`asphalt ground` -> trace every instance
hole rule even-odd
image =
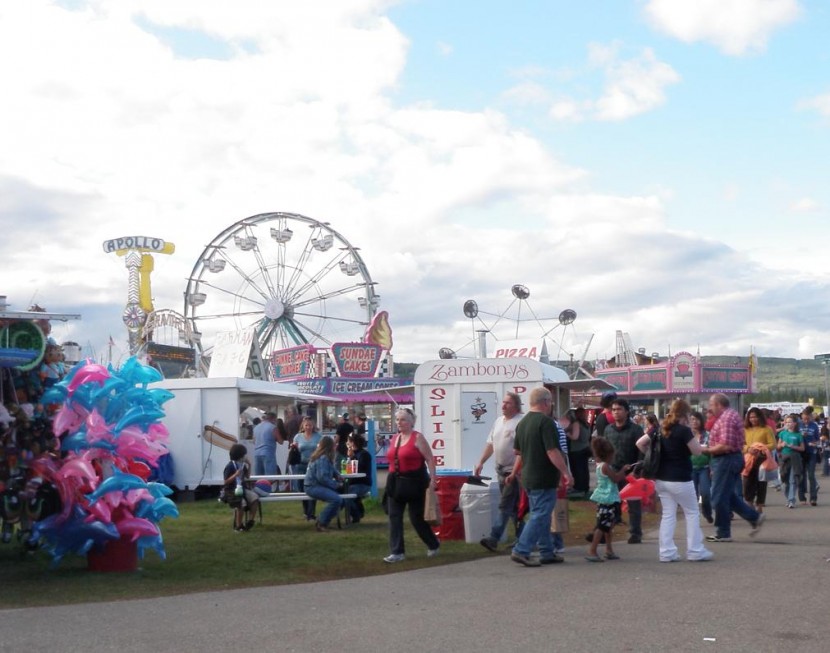
[[[641,545],[616,544],[621,560],[593,564],[584,560],[586,547],[569,547],[563,564],[526,568],[511,561],[506,553],[471,562],[407,571],[405,562],[396,565],[396,573],[385,576],[285,586],[195,594],[154,599],[0,611],[0,651],[49,652],[266,651],[592,651],[830,651],[830,504],[786,510],[781,493],[770,492],[766,523],[755,538],[749,537],[750,525],[738,518],[733,524],[733,542],[708,544],[715,554],[713,562],[658,562],[656,531],[647,533]],[[409,557],[426,556],[425,547],[409,539]],[[676,537],[682,555],[686,545],[680,518]],[[703,525],[706,535],[714,532],[713,526]]]

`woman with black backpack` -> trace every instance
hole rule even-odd
[[[659,532],[659,558],[661,562],[673,562],[681,560],[674,538],[678,505],[682,508],[686,524],[687,544],[686,558],[690,561],[705,561],[713,559],[713,553],[704,547],[697,496],[692,478],[692,466],[690,455],[699,455],[703,450],[688,425],[691,412],[691,406],[683,400],[675,400],[663,422],[660,433],[660,450],[659,463],[655,477],[655,488],[662,504],[662,515]],[[644,453],[651,448],[651,437],[646,433],[635,444]]]

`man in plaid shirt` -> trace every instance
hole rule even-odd
[[[753,529],[750,535],[755,535],[765,519],[765,515],[758,512],[746,503],[736,490],[744,464],[742,451],[745,441],[743,421],[737,411],[730,408],[729,399],[723,394],[713,394],[709,400],[709,407],[715,417],[715,422],[710,431],[708,447],[703,447],[703,451],[711,455],[711,471],[712,475],[711,500],[715,513],[716,534],[707,536],[707,542],[731,542],[731,514],[734,512],[750,523]]]

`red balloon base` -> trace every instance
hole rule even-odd
[[[127,538],[123,538],[109,542],[101,549],[93,549],[87,554],[89,571],[106,572],[123,572],[136,571],[138,564],[137,543]]]

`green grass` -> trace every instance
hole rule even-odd
[[[264,523],[245,533],[234,533],[231,528],[232,512],[227,506],[211,500],[179,504],[181,515],[177,520],[164,520],[161,525],[168,558],[162,562],[153,551],[148,551],[137,572],[119,573],[88,572],[86,557],[67,556],[56,569],[51,568],[51,557],[44,551],[24,555],[16,540],[0,547],[0,608],[8,608],[144,598],[225,589],[276,585],[378,575],[390,572],[466,561],[493,555],[476,544],[453,541],[442,542],[441,555],[427,559],[425,547],[406,522],[407,561],[390,566],[381,560],[388,552],[387,520],[377,503],[366,501],[367,515],[361,523],[348,529],[319,533],[303,519],[299,503],[272,503],[264,506]],[[593,526],[594,504],[587,501],[572,501],[570,505],[571,532],[566,536],[566,544],[585,544],[581,537]]]

